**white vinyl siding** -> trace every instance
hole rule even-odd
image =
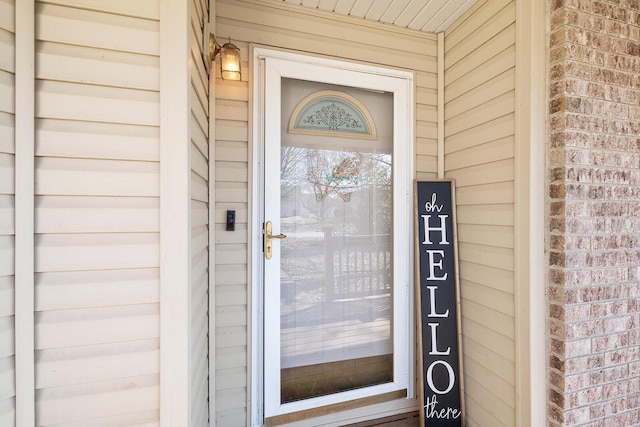
[[[189,71],[191,78],[190,103],[191,107],[190,126],[191,200],[191,275],[190,334],[190,354],[191,360],[190,373],[191,407],[189,415],[191,419],[190,427],[209,426],[208,397],[209,388],[208,379],[208,322],[209,250],[209,147],[208,143],[209,123],[209,80],[203,59],[203,39],[208,41],[208,34],[204,34],[204,24],[209,21],[207,1],[202,0],[190,0],[191,27],[190,36],[191,58]]]
[[[445,34],[445,177],[456,179],[457,195],[457,212],[461,289],[464,376],[467,426],[515,426],[515,330],[514,269],[514,201],[515,37],[515,2],[507,0],[485,2],[467,14]]]
[[[15,425],[15,360],[14,331],[14,290],[15,228],[14,224],[15,210],[15,122],[14,118],[15,100],[15,9],[13,0],[0,0],[0,425],[9,427]]]
[[[247,244],[248,200],[248,92],[247,71],[243,73],[242,82],[224,82],[219,78],[220,72],[216,68],[217,81],[216,94],[215,201],[216,259],[215,272],[215,327],[215,353],[216,423],[220,426],[245,426],[249,409],[247,405],[248,335],[247,323],[248,319],[247,308],[248,292],[247,288],[248,248]],[[226,210],[236,210],[236,231],[226,232]],[[239,43],[243,60],[243,70],[247,70],[248,45]]]
[[[159,11],[158,0],[101,2],[93,0],[36,2],[36,23],[35,272],[36,424],[76,426],[92,424],[109,425],[158,425],[159,415]]]
[[[215,219],[216,237],[215,294],[216,308],[216,420],[219,426],[238,426],[247,424],[248,407],[249,355],[248,301],[250,297],[248,269],[249,262],[247,223],[250,197],[248,181],[251,169],[249,143],[249,74],[248,69],[249,43],[370,64],[415,71],[416,130],[415,167],[419,179],[436,178],[437,171],[437,37],[422,33],[396,29],[392,27],[300,8],[291,8],[284,4],[217,0],[216,35],[223,40],[229,37],[241,50],[243,75],[242,82],[216,81],[216,137],[215,184],[216,204]],[[233,208],[237,213],[236,232],[225,232],[225,211]]]

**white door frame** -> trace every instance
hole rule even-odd
[[[404,159],[407,165],[406,177],[394,191],[398,194],[404,194],[405,198],[396,202],[404,206],[406,213],[405,223],[407,239],[405,248],[393,248],[396,253],[407,252],[409,264],[402,279],[406,288],[407,299],[402,307],[407,312],[400,327],[407,331],[403,345],[408,347],[408,357],[397,366],[407,377],[402,379],[403,386],[407,388],[408,397],[414,397],[413,362],[414,333],[412,297],[413,293],[412,224],[411,218],[413,171],[414,129],[414,100],[413,73],[409,72],[297,54],[252,46],[251,65],[253,72],[252,84],[252,138],[250,180],[251,185],[250,228],[249,252],[251,257],[249,297],[250,303],[249,312],[250,358],[249,387],[250,426],[261,426],[265,415],[264,384],[263,375],[264,371],[263,342],[264,314],[262,309],[265,297],[262,292],[263,275],[262,264],[262,227],[265,202],[263,197],[264,149],[265,128],[263,119],[270,109],[264,107],[266,98],[265,85],[266,79],[265,60],[284,65],[287,61],[299,70],[294,64],[309,68],[322,67],[339,71],[366,73],[369,77],[356,83],[350,82],[349,86],[394,92],[394,141],[406,141],[405,144],[394,144],[394,156]],[[401,402],[393,401],[379,407],[378,412],[368,408],[360,410],[360,417],[366,413],[371,418],[394,409],[405,410],[416,405],[414,399],[401,399]],[[301,78],[299,74],[288,75],[288,67],[280,67],[278,72],[284,77]],[[323,83],[337,84],[341,83],[328,78]],[[358,410],[352,410],[354,417],[358,418]],[[394,79],[393,87],[388,83]]]

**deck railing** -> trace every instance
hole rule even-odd
[[[331,232],[325,232],[325,292],[328,300],[360,298],[370,296],[389,294],[392,286],[392,240],[390,235],[333,236]]]

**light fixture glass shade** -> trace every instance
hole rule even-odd
[[[240,50],[240,49],[233,44],[229,42],[223,45],[220,50],[220,57],[221,75],[223,80],[241,80]]]

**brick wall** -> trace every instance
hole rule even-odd
[[[610,427],[640,425],[640,151],[640,0],[549,0],[551,22],[549,88],[549,222],[549,349],[549,426],[569,426]]]

